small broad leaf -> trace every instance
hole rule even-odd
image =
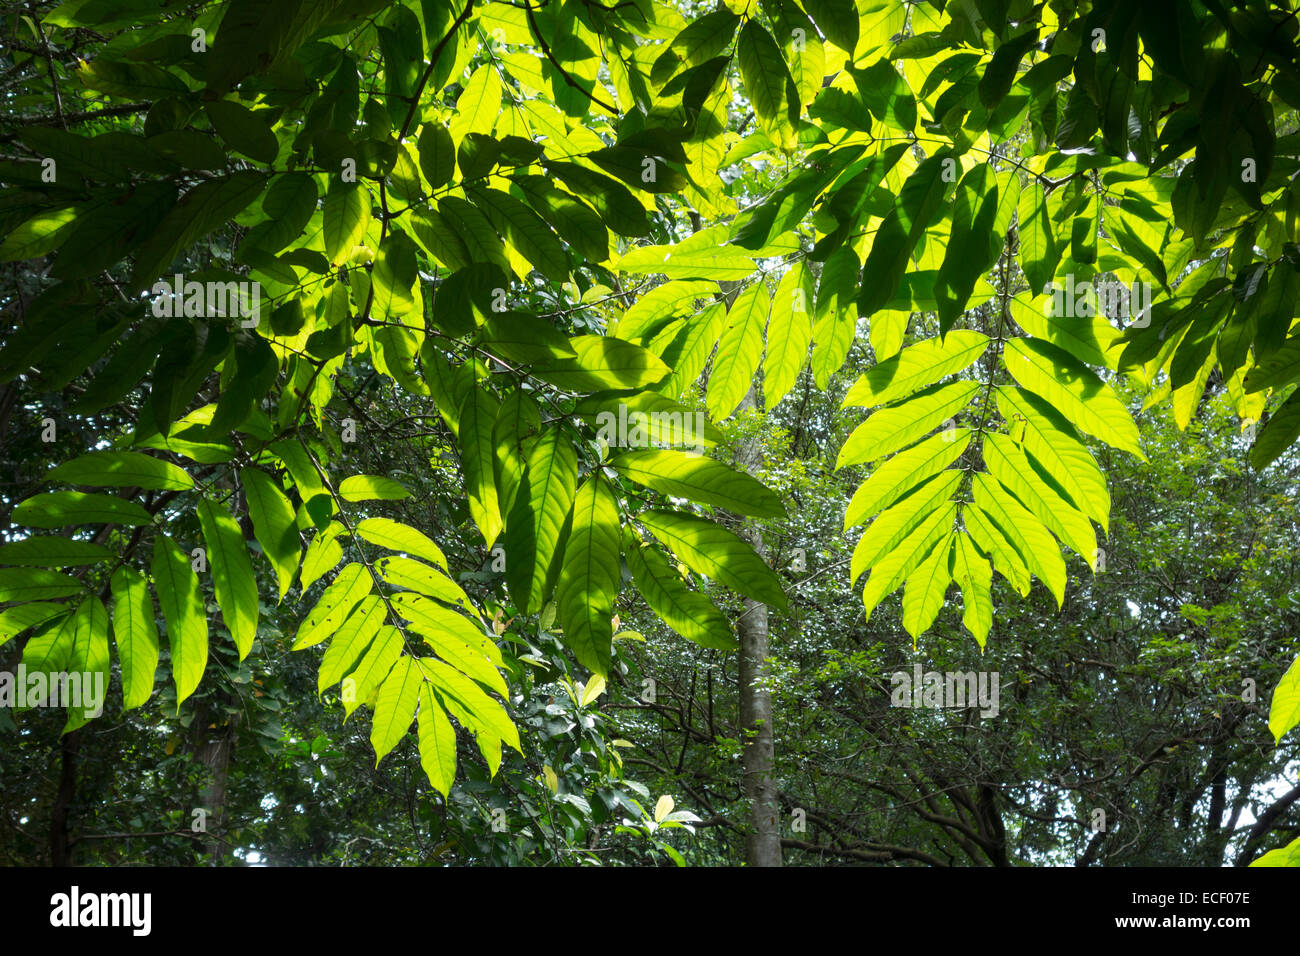
[[[879,363],[859,379],[850,390],[842,403],[844,407],[855,406],[872,407],[897,400],[970,366],[982,356],[989,343],[988,337],[976,331],[960,330],[951,333],[942,340],[929,339],[905,349],[891,359]]]
[[[1268,726],[1274,737],[1276,742],[1280,744],[1281,738],[1300,723],[1300,658],[1296,658],[1275,688],[1270,706]]]
[[[445,712],[438,703],[431,687],[426,682],[419,687],[418,736],[421,764],[432,786],[446,798],[449,794],[455,779],[457,753],[455,732]]]
[[[142,706],[152,694],[160,654],[154,607],[143,576],[128,568],[122,567],[115,571],[111,580],[113,602],[113,631],[122,675],[124,711]]]
[[[238,650],[240,661],[250,652],[257,630],[259,611],[258,591],[251,560],[239,525],[232,515],[219,505],[205,498],[199,504],[197,510],[207,550],[217,603]]]
[[[365,540],[390,550],[402,552],[423,558],[447,570],[446,559],[438,545],[421,532],[409,526],[387,518],[376,517],[364,519],[356,525],[356,533]]]
[[[178,708],[198,687],[207,664],[209,648],[209,635],[205,604],[198,581],[187,554],[166,535],[159,534],[155,539],[151,571],[160,606],[167,625],[167,637]]]
[[[49,528],[91,523],[102,524],[114,523],[132,526],[148,525],[152,519],[148,512],[137,503],[108,495],[68,491],[61,491],[37,495],[22,502],[14,509],[12,516],[14,523],[30,527]]]
[[[0,564],[9,565],[43,567],[62,567],[94,564],[113,557],[113,552],[95,543],[53,535],[31,537],[0,546]]]
[[[749,545],[734,534],[709,520],[695,515],[663,511],[647,511],[637,516],[640,521],[690,568],[758,601],[783,609],[789,605],[779,578]]]
[[[577,457],[572,445],[553,427],[542,434],[528,455],[525,472],[508,519],[505,535],[506,563],[506,580],[515,603],[528,614],[540,610],[545,600],[548,584],[560,555],[561,535],[572,505],[577,482]]]
[[[1145,456],[1141,451],[1137,426],[1128,411],[1108,384],[1071,355],[1054,345],[1038,339],[1014,338],[1005,344],[1004,359],[1008,371],[1021,386],[1038,394],[1082,430],[1119,449],[1128,451],[1145,462]]]
[[[359,563],[351,563],[344,568],[324,592],[313,609],[299,627],[291,649],[298,650],[315,645],[328,638],[341,627],[358,603],[371,592],[373,582],[365,566]]]
[[[394,665],[381,686],[376,704],[370,739],[376,754],[376,767],[406,733],[415,717],[423,678],[413,659],[402,655]]]
[[[720,462],[697,454],[667,450],[646,450],[626,453],[613,459],[610,463],[619,473],[644,486],[666,494],[720,507],[742,514],[758,517],[783,517],[787,513],[778,496],[751,476],[732,469]]]
[[[618,592],[620,563],[619,558],[621,534],[617,500],[605,479],[594,473],[578,489],[571,508],[571,529],[565,549],[557,587],[558,612],[566,645],[582,665],[601,677],[607,674],[611,656],[613,603]]]
[[[193,478],[171,463],[137,452],[98,451],[87,454],[59,465],[47,475],[47,480],[97,487],[136,487],[153,490],[188,490],[194,486]]]
[[[294,512],[283,492],[273,480],[263,472],[246,467],[240,473],[256,538],[276,572],[279,585],[279,599],[283,600],[297,573],[301,549]]]

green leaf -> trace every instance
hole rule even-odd
[[[749,19],[741,29],[736,47],[737,60],[745,90],[763,129],[781,149],[792,150],[796,143],[794,125],[799,113],[798,94],[778,45],[756,19]]]
[[[946,559],[947,543],[953,533],[953,524],[957,505],[950,503],[935,511],[900,542],[898,546],[883,557],[872,569],[863,591],[863,599],[868,619],[883,598],[903,584],[911,573],[922,564],[941,541],[945,542],[942,549]]]
[[[566,282],[569,274],[568,258],[558,238],[547,223],[524,203],[505,192],[484,187],[472,187],[467,191],[475,204],[486,216],[496,230],[543,275],[555,282]]]
[[[2,569],[0,573],[0,602],[40,601],[69,596],[80,593],[84,586],[80,581],[67,575],[42,569]]]
[[[1145,461],[1139,442],[1138,429],[1128,411],[1108,384],[1067,352],[1049,343],[1037,339],[1013,338],[1005,344],[1004,360],[1009,373],[1023,387],[1038,394],[1082,430],[1115,447],[1128,452]]]
[[[593,474],[580,486],[573,500],[571,527],[560,570],[557,592],[558,611],[566,645],[582,665],[602,677],[608,674],[611,657],[613,602],[619,588],[621,534],[617,499],[602,475]]]
[[[811,16],[822,33],[844,52],[852,54],[857,44],[859,32],[859,17],[852,0],[807,0],[802,5]]]
[[[402,500],[410,497],[410,492],[399,483],[387,477],[368,475],[355,475],[344,479],[340,484],[338,490],[339,496],[345,500],[354,502],[369,500]]]
[[[953,578],[960,586],[963,597],[963,612],[962,623],[975,637],[981,649],[985,648],[993,617],[993,609],[991,592],[992,580],[992,568],[988,559],[980,554],[968,534],[956,534],[953,543]]]
[[[263,472],[245,467],[240,474],[256,538],[276,572],[279,585],[278,600],[282,601],[289,589],[297,572],[301,550],[294,511],[277,483]]]
[[[1021,267],[1033,293],[1042,292],[1051,280],[1059,263],[1062,251],[1057,242],[1042,183],[1036,179],[1022,190],[1019,200],[1018,218],[1019,224],[1019,254]]]
[[[965,380],[927,389],[896,405],[883,408],[873,414],[850,434],[840,451],[836,464],[836,469],[855,464],[874,461],[908,446],[920,439],[968,406],[981,387],[977,382]]]
[[[235,642],[241,661],[249,654],[257,632],[259,605],[257,585],[250,557],[239,524],[232,515],[219,505],[205,498],[198,504],[197,511],[207,549],[217,603],[227,627]]]
[[[356,533],[365,540],[390,550],[401,552],[423,558],[447,570],[446,558],[438,545],[421,532],[409,526],[387,518],[376,517],[364,519],[356,525]]]
[[[0,262],[12,262],[38,258],[56,249],[73,230],[78,220],[78,210],[73,207],[43,210],[11,231],[0,244]]]
[[[632,545],[626,551],[627,561],[637,588],[652,611],[683,637],[703,646],[728,651],[737,649],[738,643],[730,625],[720,610],[703,594],[690,590],[665,555],[654,548]]]
[[[275,135],[265,121],[246,107],[230,100],[218,100],[205,103],[204,110],[212,126],[225,142],[233,149],[260,162],[273,164],[279,148]]]
[[[403,642],[401,632],[394,626],[386,625],[381,627],[353,673],[343,680],[342,703],[348,717],[362,703],[366,702],[388,674],[402,653]]]
[[[644,486],[662,493],[724,508],[740,514],[762,517],[784,517],[786,513],[779,497],[751,476],[734,470],[718,461],[692,453],[663,450],[647,450],[625,453],[609,462],[619,473]]]
[[[147,526],[152,519],[146,510],[134,502],[108,495],[67,491],[61,491],[34,496],[23,501],[13,510],[12,519],[15,524],[40,528],[51,528],[82,524],[121,524],[131,526]]]
[[[539,611],[545,601],[547,585],[559,556],[562,531],[571,508],[577,483],[577,460],[575,450],[554,427],[542,433],[528,455],[525,473],[506,525],[506,579],[516,605],[527,614]]]
[[[387,612],[383,599],[371,593],[362,599],[347,619],[335,633],[321,661],[318,673],[318,694],[344,678],[358,662],[378,633],[385,619]]]
[[[468,609],[472,605],[462,588],[441,571],[414,559],[398,556],[387,556],[374,563],[376,568],[385,581],[395,586],[413,590],[451,604],[456,604]]]
[[[109,671],[110,664],[108,640],[109,625],[107,612],[97,595],[88,595],[79,604],[72,617],[74,636],[67,669],[73,673],[85,675],[97,674],[103,681],[103,687],[106,693],[110,676]],[[102,714],[103,697],[99,699],[92,708],[86,697],[87,690],[83,689],[80,710],[67,706],[67,718],[62,734],[85,725],[88,721]]]
[[[167,636],[178,707],[198,688],[208,660],[209,636],[205,602],[188,556],[167,535],[159,534],[155,539],[151,571],[160,606],[167,625]]]
[[[415,288],[417,280],[416,247],[412,240],[403,233],[394,232],[386,236],[380,244],[377,260],[371,273],[373,294],[371,314],[380,319],[402,318],[415,308]]]
[[[21,663],[29,673],[40,672],[51,675],[66,671],[75,640],[75,618],[73,613],[69,612],[52,625],[31,636],[23,649]]]
[[[155,620],[155,609],[142,575],[124,566],[113,573],[111,584],[113,600],[113,630],[122,676],[124,709],[129,710],[143,705],[152,694],[159,658],[159,643]]]
[[[715,420],[721,420],[732,413],[751,388],[763,349],[763,334],[770,306],[770,298],[763,281],[757,281],[739,294],[729,312],[729,326],[721,339],[708,382],[707,405],[710,416]]]
[[[321,577],[335,568],[342,559],[342,548],[337,539],[345,530],[339,522],[331,522],[327,527],[318,531],[311,542],[303,559],[299,579],[301,588],[304,593]]]
[[[1008,542],[1014,547],[1029,569],[1043,581],[1056,598],[1059,608],[1063,603],[1066,572],[1059,546],[1046,527],[1009,494],[992,476],[986,473],[976,473],[973,478],[974,502],[1000,529]]]
[[[262,192],[267,179],[261,172],[239,171],[226,176],[204,181],[189,191],[167,214],[157,228],[136,252],[130,287],[136,292],[143,291],[169,266],[181,251],[191,246],[208,233],[232,220]]]
[[[1019,326],[1031,336],[1048,341],[1071,354],[1082,362],[1099,367],[1116,368],[1118,356],[1116,349],[1121,334],[1104,317],[1098,315],[1075,317],[1053,315],[1050,297],[1035,299],[1023,292],[1008,300],[1008,310]]]
[[[904,628],[915,640],[923,633],[930,628],[943,606],[946,593],[952,578],[949,572],[950,548],[945,541],[932,549],[929,556],[918,565],[906,578],[902,604],[902,621]]]
[[[924,481],[911,492],[875,518],[859,539],[851,559],[850,584],[854,582],[883,556],[893,550],[919,525],[941,506],[948,503],[963,478],[962,471],[946,470]]]
[[[962,509],[963,522],[967,531],[980,550],[990,555],[994,569],[1003,575],[1022,596],[1027,596],[1030,588],[1029,571],[1020,555],[993,521],[982,509],[972,504],[965,504]]]
[[[996,396],[999,412],[1009,424],[1011,436],[1022,445],[1024,451],[1059,485],[1073,505],[1101,525],[1104,530],[1108,528],[1110,497],[1105,479],[1090,452],[1077,436],[1072,426],[1045,400],[1034,394],[1012,386],[996,386]]]
[[[472,679],[508,698],[508,688],[498,669],[503,666],[502,654],[478,623],[419,594],[399,593],[393,597],[392,602],[400,614],[408,621],[411,630],[421,635],[429,646],[443,659]]]
[[[449,183],[456,172],[455,148],[451,135],[444,125],[437,123],[427,123],[422,126],[418,141],[419,166],[429,186],[435,190]]]
[[[531,374],[561,388],[579,392],[612,389],[634,389],[656,384],[671,371],[656,355],[644,348],[609,336],[595,335],[582,335],[570,338],[570,344],[576,354],[575,359],[559,358],[534,366]]]
[[[291,650],[298,650],[316,645],[333,635],[347,620],[352,611],[372,590],[373,582],[365,566],[355,562],[347,565],[326,589],[313,609],[299,626]]]
[[[370,195],[361,183],[347,183],[332,180],[323,204],[323,235],[326,255],[334,265],[349,259],[354,247],[362,242],[370,221]]]
[[[1260,432],[1251,451],[1251,463],[1255,468],[1262,469],[1282,455],[1300,436],[1300,390],[1297,390],[1274,412]]]
[[[741,281],[750,277],[754,271],[754,259],[727,247],[707,246],[685,247],[683,243],[674,246],[664,245],[651,245],[634,247],[621,256],[614,267],[618,271],[636,273],[650,273],[661,274],[671,279],[700,279]]]
[[[58,466],[47,475],[47,480],[96,487],[134,487],[153,490],[187,490],[195,486],[193,479],[181,469],[171,463],[137,452],[96,451],[79,457]]]
[[[988,337],[976,331],[958,330],[951,333],[942,340],[928,339],[907,348],[892,358],[877,364],[856,382],[843,401],[843,407],[853,406],[872,407],[897,400],[970,366],[982,356],[989,343]]]
[[[170,183],[142,183],[123,196],[80,213],[74,225],[66,234],[61,230],[57,232],[59,257],[49,274],[65,280],[91,277],[120,261],[127,252],[142,243],[157,227],[176,201],[176,187]]]
[[[506,311],[489,313],[484,323],[482,333],[482,344],[496,354],[510,361],[523,363],[548,362],[558,359],[576,359],[577,355],[569,339],[548,322],[528,313]]]
[[[420,689],[418,717],[418,740],[422,766],[432,786],[447,799],[455,779],[457,752],[455,732],[448,717],[436,700],[433,692],[428,684],[422,684]]]
[[[1275,689],[1271,700],[1268,726],[1278,744],[1283,736],[1300,723],[1300,658],[1296,659],[1288,669]]]
[[[773,301],[767,331],[767,346],[764,367],[764,392],[766,409],[771,410],[794,384],[806,360],[812,336],[813,278],[805,260],[801,259],[788,271],[779,284]]]
[[[69,613],[66,605],[57,603],[35,602],[8,608],[0,612],[0,647],[27,630]]]
[[[373,721],[370,739],[376,754],[376,766],[407,732],[416,715],[420,689],[425,681],[414,660],[402,655],[396,662],[380,688]]]
[[[525,468],[525,457],[541,430],[541,415],[536,403],[522,388],[516,388],[502,403],[493,427],[494,471],[502,516],[507,517],[512,509]]]
[[[664,511],[647,511],[638,515],[638,519],[689,568],[755,600],[783,610],[789,606],[779,578],[750,546],[738,537],[710,520],[694,515]]]
[[[942,151],[922,162],[903,185],[895,208],[884,220],[877,231],[863,268],[861,293],[858,301],[859,313],[868,317],[890,302],[899,286],[911,255],[922,235],[941,210],[947,186],[943,176],[947,163],[956,161]]]
[[[909,133],[915,128],[917,121],[917,111],[915,99],[903,77],[889,58],[880,57],[868,68],[864,69],[848,66],[849,71],[853,76],[861,98],[876,119],[901,132]]]
[[[841,247],[829,256],[823,265],[817,291],[816,318],[812,334],[814,343],[811,365],[818,388],[825,389],[832,375],[842,367],[853,340],[857,325],[856,296],[860,264],[855,252],[847,247]]]
[[[94,564],[114,557],[113,552],[95,543],[55,535],[31,537],[0,546],[0,564],[10,565],[44,567],[62,567]]]
[[[1269,851],[1248,865],[1252,867],[1295,867],[1300,866],[1300,836],[1286,846]]]
[[[444,196],[438,200],[438,211],[450,228],[456,232],[463,243],[471,262],[494,264],[507,271],[509,267],[503,244],[485,215],[473,204],[456,196]]]
[[[922,482],[945,469],[963,454],[971,440],[971,430],[963,427],[945,431],[893,457],[882,466],[874,470],[868,480],[856,490],[846,509],[845,528],[851,527],[894,503]]]
[[[543,176],[516,176],[511,179],[519,187],[528,203],[542,216],[579,255],[591,262],[602,262],[609,258],[608,233],[605,225],[595,210],[585,202],[570,193],[560,189]]]
[[[936,277],[934,287],[941,335],[945,335],[966,307],[978,279],[993,263],[989,261],[987,251],[991,249],[998,207],[998,188],[993,172],[987,163],[981,163],[972,168],[962,179],[957,190],[945,255]]]
[[[1080,555],[1095,569],[1097,544],[1095,534],[1087,517],[1076,509],[1039,476],[1021,448],[1007,435],[991,433],[985,435],[983,455],[988,471],[995,477],[1050,530]]]
[[[1038,37],[1038,28],[1030,29],[999,45],[985,69],[978,85],[980,102],[991,112],[994,108],[1006,95],[1015,79],[1022,57],[1033,47]]]
[[[494,425],[499,412],[499,401],[484,388],[474,387],[469,392],[459,410],[459,437],[461,448],[461,460],[471,516],[490,550],[504,528],[494,471],[495,449],[493,438]]]

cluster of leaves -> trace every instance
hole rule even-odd
[[[360,357],[410,395],[430,401],[458,451],[468,515],[488,552],[501,548],[512,606],[525,616],[553,611],[568,651],[596,676],[609,676],[622,564],[647,605],[681,636],[711,649],[735,648],[731,624],[694,584],[707,579],[779,609],[788,605],[779,575],[713,511],[779,519],[783,503],[746,473],[675,446],[610,455],[593,431],[602,413],[688,418],[694,383],[708,371],[705,405],[715,420],[730,416],[757,384],[771,410],[806,372],[823,389],[844,365],[864,317],[875,358],[844,403],[877,410],[845,441],[840,466],[874,466],[846,509],[846,529],[869,521],[852,559],[868,612],[901,586],[904,627],[915,637],[931,627],[953,582],[962,589],[965,625],[983,645],[991,629],[994,570],[1024,596],[1036,576],[1062,604],[1066,574],[1062,543],[1095,567],[1111,504],[1089,437],[1141,457],[1137,427],[1115,387],[1121,372],[1158,385],[1185,426],[1214,374],[1225,382],[1243,419],[1263,419],[1253,461],[1264,466],[1300,435],[1300,399],[1284,398],[1300,374],[1294,318],[1296,136],[1296,13],[1256,2],[943,0],[730,0],[690,21],[665,3],[233,0],[203,8],[72,0],[30,27],[59,107],[55,122],[17,123],[18,156],[0,162],[0,262],[52,257],[50,279],[6,341],[0,376],[35,396],[80,387],[75,414],[92,416],[147,387],[134,430],[50,472],[51,482],[125,492],[53,491],[20,504],[14,519],[30,527],[103,527],[94,540],[34,536],[5,545],[0,600],[24,602],[4,613],[0,642],[32,630],[23,652],[30,669],[109,670],[107,595],[128,707],[149,695],[158,647],[140,547],[151,538],[150,576],[165,622],[179,704],[203,677],[208,631],[203,582],[163,525],[196,517],[221,614],[241,656],[251,647],[259,612],[244,514],[284,596],[329,578],[295,645],[324,644],[321,689],[343,680],[345,706],[374,705],[374,747],[382,757],[416,720],[429,779],[446,793],[454,773],[451,718],[475,734],[490,766],[519,739],[505,709],[497,643],[427,534],[350,507],[406,493],[388,478],[335,474],[346,432],[326,414],[342,363]],[[233,241],[232,266],[184,274],[210,286],[254,280],[270,315],[251,327],[156,282],[200,242]],[[90,30],[111,37],[72,76],[98,116],[144,113],[144,123],[87,136],[67,129],[49,42]],[[1148,312],[1117,330],[1088,288],[1106,280],[1159,286]],[[787,171],[761,196],[723,178],[730,166],[785,163]],[[343,538],[359,552],[341,571]],[[371,561],[361,543],[394,552]],[[751,111],[733,129],[732,103]],[[922,340],[900,348],[912,323]]]

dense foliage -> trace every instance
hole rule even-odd
[[[0,710],[6,853],[15,862],[265,858],[278,862],[780,862],[783,847],[802,859],[930,863],[1250,862],[1297,861],[1294,727],[1300,720],[1293,543],[1300,363],[1297,15],[1289,3],[1164,0],[728,0],[716,6],[581,0],[236,0],[204,5],[148,0],[74,0],[0,14],[0,263],[0,424],[5,542],[0,547],[0,658],[25,691]],[[971,668],[1002,677],[1001,707],[898,709],[890,672]],[[30,708],[69,674],[112,689],[103,709],[69,705],[58,727]]]

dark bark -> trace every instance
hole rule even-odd
[[[77,765],[82,733],[78,729],[63,736],[61,746],[61,763],[59,785],[51,815],[50,836],[51,866],[71,866],[71,842],[68,830],[68,821],[71,805],[75,795],[77,776]]]

